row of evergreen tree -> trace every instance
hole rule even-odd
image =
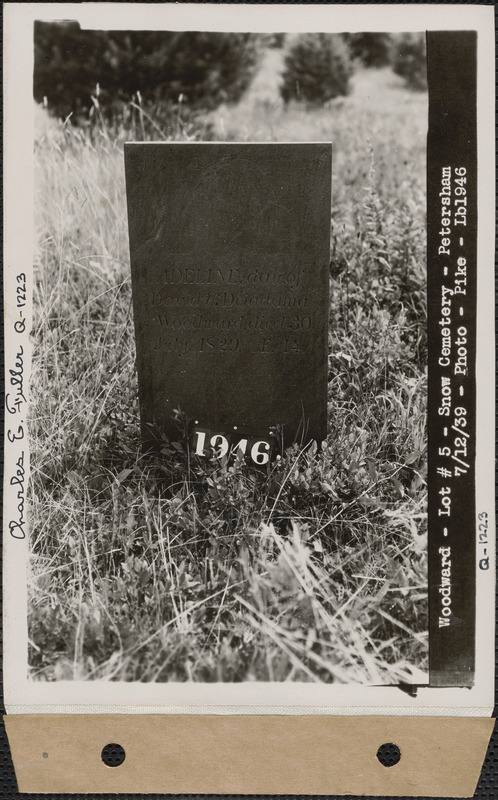
[[[282,47],[285,43],[285,34],[266,35],[242,33],[82,30],[77,22],[36,22],[34,30],[35,48],[34,95],[36,101],[45,104],[54,115],[77,122],[87,118],[93,106],[98,105],[101,112],[110,117],[119,113],[121,107],[136,96],[145,104],[184,102],[190,108],[212,109],[221,103],[236,102],[249,84],[257,67],[260,51],[266,47]],[[425,52],[422,34],[397,37],[383,33],[362,33],[358,34],[305,34],[295,38],[286,49],[285,70],[280,91],[285,102],[295,99],[311,104],[324,102],[349,91],[349,81],[356,62],[375,67],[390,64],[415,88],[423,88],[425,79]]]

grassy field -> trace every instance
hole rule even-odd
[[[31,415],[29,662],[33,680],[82,679],[161,681],[303,681],[391,683],[416,681],[427,667],[425,175],[426,95],[408,92],[388,69],[358,72],[352,94],[318,109],[282,105],[274,88],[279,56],[272,52],[246,97],[235,108],[223,108],[200,121],[149,119],[133,108],[135,123],[154,138],[283,141],[333,140],[333,198],[330,282],[328,440],[321,451],[291,449],[265,473],[239,465],[202,465],[165,441],[162,454],[152,459],[141,455],[124,182],[123,141],[136,137],[124,123],[111,131],[99,118],[89,131],[51,123],[36,141],[36,238]]]

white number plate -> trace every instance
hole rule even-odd
[[[251,437],[245,434],[214,432],[205,428],[195,427],[193,434],[193,441],[192,448],[195,455],[202,457],[208,457],[220,459],[231,456],[235,458],[242,456],[260,466],[264,465],[269,462],[274,444],[272,440],[259,437]]]

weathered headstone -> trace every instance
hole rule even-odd
[[[331,144],[307,144],[130,143],[125,146],[126,179],[138,376],[143,436],[149,442],[154,429],[176,440],[180,436],[174,410],[181,410],[196,428],[194,446],[201,455],[214,435],[221,434],[211,443],[220,448],[236,434],[246,438],[254,461],[264,464],[266,445],[257,445],[276,436],[284,446],[326,437],[327,353],[329,295],[328,280],[330,217]]]

